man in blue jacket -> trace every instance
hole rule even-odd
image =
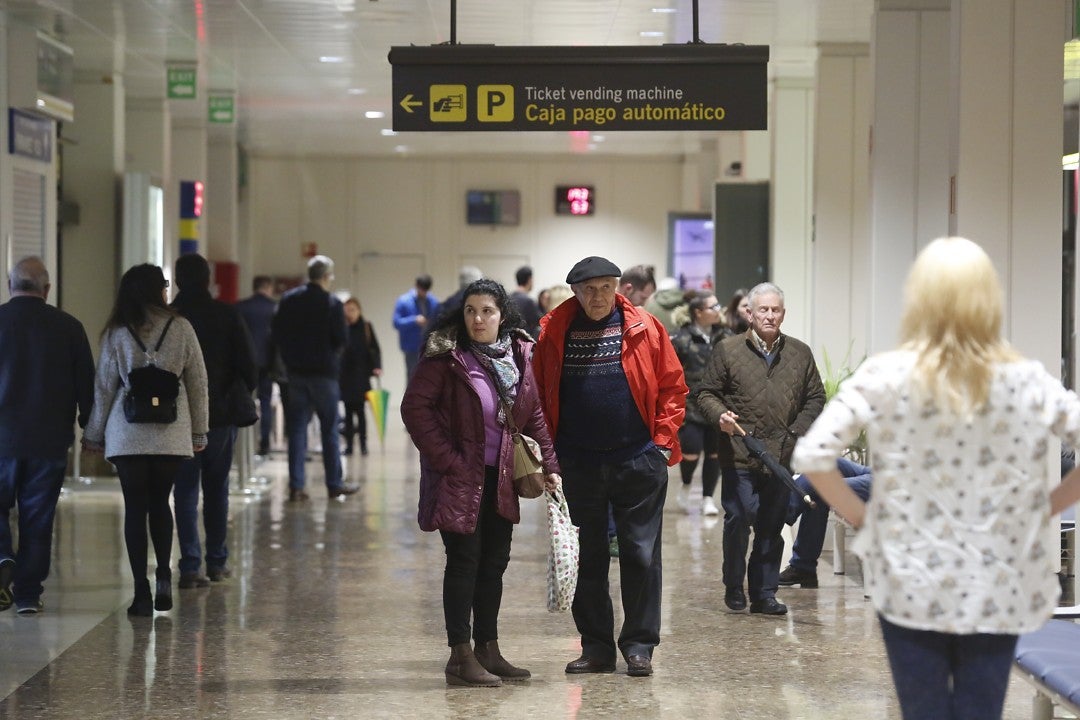
[[[0,307],[0,612],[15,605],[20,615],[34,615],[42,610],[43,583],[49,574],[55,509],[66,471],[68,451],[74,440],[73,421],[77,415],[79,426],[84,428],[90,414],[94,387],[94,364],[87,336],[79,320],[45,303],[51,286],[47,269],[39,257],[25,257],[9,273],[10,300]],[[9,515],[17,504],[19,523],[19,549],[14,551]]]
[[[288,433],[288,456],[291,502],[307,500],[304,465],[307,447],[307,429],[313,410],[319,418],[326,486],[331,499],[356,493],[358,487],[344,484],[342,477],[338,428],[340,420],[338,406],[340,398],[339,379],[340,357],[346,341],[347,333],[343,303],[328,292],[334,277],[334,263],[329,257],[317,255],[308,262],[308,284],[288,291],[280,301],[272,326],[272,338],[281,355],[289,380],[289,391],[285,408]]]
[[[393,323],[399,334],[399,345],[405,357],[407,376],[407,380],[412,378],[422,350],[426,327],[429,322],[433,323],[439,314],[439,301],[430,291],[432,284],[431,275],[423,274],[416,278],[414,288],[400,296],[395,303]]]

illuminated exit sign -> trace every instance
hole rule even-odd
[[[767,46],[689,44],[685,45],[611,47],[511,47],[459,45],[393,47],[389,54],[393,79],[393,131],[491,131],[762,130],[767,128]]]

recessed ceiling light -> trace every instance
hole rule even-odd
[[[652,8],[650,12],[656,13],[669,14],[673,14],[677,12],[677,8]]]
[[[368,91],[364,88],[355,87],[347,89],[347,94],[352,95],[356,95],[356,96],[365,94]]]
[[[666,34],[662,31],[641,31],[638,36],[645,38],[658,37],[662,37]]]
[[[319,56],[319,63],[335,64],[339,64],[345,62],[345,58],[338,56]]]
[[[382,136],[390,137],[398,135],[397,133],[391,129],[387,128],[383,128],[380,132]]]
[[[382,111],[366,111],[364,114],[366,118],[371,119],[382,119],[386,114]]]

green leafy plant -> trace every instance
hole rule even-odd
[[[831,400],[835,395],[844,381],[853,375],[855,370],[861,363],[865,356],[852,366],[851,361],[851,353],[855,341],[852,341],[840,365],[834,367],[826,349],[822,348],[822,366],[819,370],[825,390],[827,400]],[[844,452],[844,456],[855,462],[866,465],[869,453],[867,438],[865,430],[859,434],[854,442],[849,445]]]

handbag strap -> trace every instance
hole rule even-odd
[[[166,335],[175,317],[170,316],[165,325],[154,348],[155,353],[159,351],[162,345]],[[129,332],[139,347],[144,353],[149,353],[146,347],[139,337],[130,326],[126,326]]]

